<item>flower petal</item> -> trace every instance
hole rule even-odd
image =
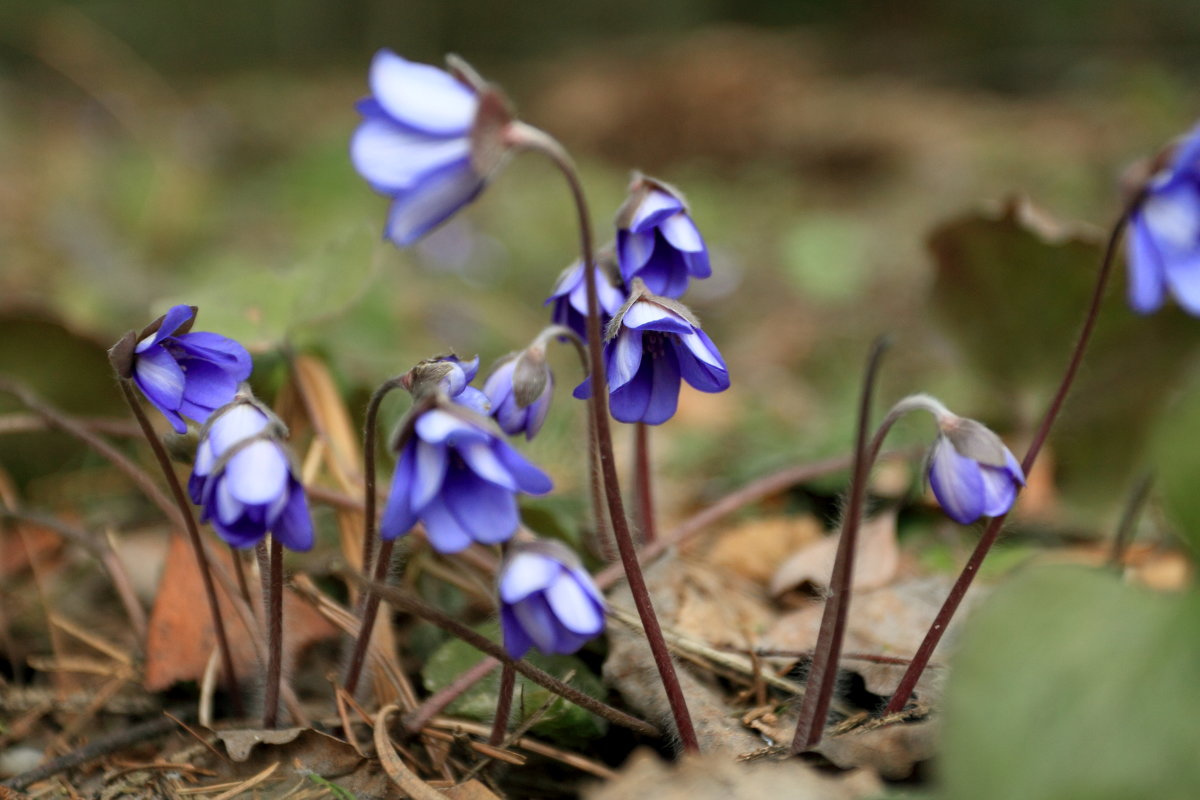
[[[273,533],[285,547],[295,551],[309,551],[314,545],[314,531],[312,521],[303,487],[293,480],[289,489],[289,494],[287,502],[273,529]]]
[[[615,340],[606,345],[607,361],[606,365],[607,381],[610,392],[614,391],[631,381],[638,373],[644,358],[643,343],[643,334],[639,331],[622,327]]]
[[[476,197],[485,185],[483,179],[475,173],[467,159],[463,159],[424,176],[416,183],[402,193],[396,195],[391,207],[385,229],[387,237],[400,246],[410,245],[446,220]]]
[[[149,401],[161,410],[177,410],[183,398],[185,383],[185,374],[173,357],[163,347],[154,347],[138,355],[135,361],[134,376],[136,382]]]
[[[516,491],[518,487],[511,473],[497,455],[491,443],[481,442],[473,442],[459,446],[456,450],[466,464],[480,479],[511,491]]]
[[[471,544],[472,540],[469,533],[449,510],[439,495],[421,513],[429,542],[437,552],[445,554],[460,552]]]
[[[929,478],[932,490],[947,514],[961,524],[971,524],[984,513],[984,483],[980,466],[972,459],[959,455],[945,437],[939,436],[931,455]]]
[[[552,481],[547,474],[524,458],[520,453],[506,443],[498,440],[494,446],[494,451],[514,479],[518,489],[526,494],[537,495],[548,493],[553,487]]]
[[[142,353],[154,345],[171,336],[188,321],[195,317],[191,306],[180,304],[172,307],[163,318],[157,330],[151,335],[140,341],[135,348],[135,353]]]
[[[433,444],[446,444],[453,445],[469,441],[487,441],[493,438],[491,434],[442,409],[433,409],[424,413],[415,424],[416,433],[421,440]]]
[[[230,458],[224,472],[223,484],[236,499],[248,505],[261,505],[270,503],[281,497],[286,490],[290,473],[287,460],[277,443],[260,439],[239,450]]]
[[[560,626],[558,621],[542,593],[537,593],[511,606],[514,615],[522,629],[538,649],[547,654],[559,653],[558,644]]]
[[[512,658],[517,659],[524,657],[531,647],[533,643],[526,633],[510,607],[504,604],[501,608],[501,619],[502,639],[505,650]]]
[[[617,242],[618,260],[622,278],[628,283],[646,265],[654,251],[656,239],[655,232],[652,230],[645,233],[636,233],[624,231],[618,231]]]
[[[440,498],[474,541],[484,544],[496,544],[510,539],[517,529],[519,522],[516,500],[513,491],[482,480],[469,470],[451,470]]]
[[[676,213],[663,220],[659,227],[664,238],[674,249],[691,253],[701,252],[705,250],[705,243],[697,227],[686,213]]]
[[[674,347],[669,347],[653,359],[653,377],[648,404],[641,418],[645,424],[654,425],[660,424],[670,419],[676,411],[680,389],[680,369],[679,360]]]
[[[650,402],[654,378],[654,366],[651,358],[646,357],[634,377],[622,386],[610,390],[610,411],[613,417],[622,422],[631,423],[641,421]]]
[[[596,635],[604,628],[604,615],[591,598],[568,572],[552,584],[545,592],[545,597],[553,612],[561,624],[574,633],[584,635]]]
[[[415,466],[410,493],[412,507],[418,514],[444,486],[449,460],[448,447],[444,443],[433,444],[418,438],[415,447]]]
[[[247,403],[239,403],[221,414],[213,423],[207,435],[214,454],[218,459],[230,448],[243,440],[261,433],[268,426],[268,420],[262,411]]]
[[[660,189],[652,188],[647,192],[634,213],[628,229],[636,233],[647,231],[662,225],[664,221],[684,210],[684,206],[681,200],[673,195]]]
[[[651,330],[663,332],[686,334],[693,330],[693,326],[676,313],[657,303],[641,300],[632,304],[621,319],[621,326],[636,330]]]
[[[1160,308],[1164,300],[1166,284],[1166,276],[1161,255],[1139,214],[1132,219],[1127,244],[1128,288],[1128,297],[1131,307],[1138,313],[1145,314],[1150,313]]]
[[[515,603],[522,600],[533,592],[545,590],[564,569],[556,560],[536,552],[524,551],[514,556],[503,565],[498,584],[498,593],[503,603]]]
[[[730,381],[726,366],[716,346],[703,331],[696,329],[694,333],[678,337],[677,351],[682,376],[692,387],[705,392],[720,392],[730,387]]]
[[[411,494],[415,476],[415,442],[409,442],[400,455],[393,478],[388,498],[380,523],[380,536],[385,539],[393,539],[408,532],[418,520],[411,501]]]
[[[369,118],[360,124],[353,134],[350,144],[350,158],[355,170],[379,192],[386,194],[395,194],[411,188],[424,176],[441,169],[449,164],[470,158],[470,141],[466,136],[448,137],[435,137],[416,132],[397,125],[387,120]]]
[[[384,48],[377,52],[372,61],[369,78],[372,95],[385,111],[400,123],[429,134],[452,135],[464,135],[472,124],[479,104],[477,96],[448,72],[432,66],[409,61]]]

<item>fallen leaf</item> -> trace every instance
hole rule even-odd
[[[861,526],[858,535],[858,547],[855,556],[852,587],[857,591],[880,587],[893,579],[899,566],[899,551],[896,536],[896,513],[893,509],[865,521]],[[775,597],[806,585],[811,585],[821,591],[827,586],[833,567],[840,538],[839,534],[823,539],[804,548],[787,559],[775,572],[770,582],[770,593]]]
[[[910,777],[917,763],[931,759],[935,753],[936,739],[936,725],[930,721],[886,725],[862,731],[852,731],[839,735],[825,737],[815,750],[841,769],[865,768],[873,771],[886,780],[903,780]]]
[[[181,536],[172,536],[148,626],[144,686],[149,692],[160,691],[179,681],[200,680],[216,643],[208,603],[192,550]],[[287,672],[299,653],[313,643],[337,635],[336,629],[307,604],[288,590],[284,595],[283,669]],[[251,637],[254,633],[247,631],[220,582],[216,581],[216,590],[239,679],[258,674],[260,668]],[[215,554],[232,574],[232,559],[227,551],[215,548]]]
[[[766,585],[781,563],[791,554],[822,539],[824,532],[819,521],[812,515],[795,515],[757,518],[725,530],[715,537],[703,559],[715,568],[730,571],[760,585]]]
[[[471,780],[442,789],[442,795],[453,800],[501,800],[498,796],[477,779]]]
[[[629,798],[653,798],[657,800],[759,800],[763,798],[788,798],[792,800],[854,800],[878,795],[884,787],[874,775],[860,770],[837,776],[824,775],[800,759],[766,760],[738,763],[733,756],[723,753],[686,754],[674,763],[664,762],[656,755],[645,749],[634,752],[616,778],[583,791],[583,796],[589,800],[625,800]]]

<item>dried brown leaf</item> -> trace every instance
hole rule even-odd
[[[723,531],[716,538],[704,559],[714,567],[730,571],[757,584],[765,586],[781,564],[793,553],[821,541],[823,537],[822,527],[817,519],[811,515],[793,516],[761,517]]]
[[[853,585],[854,590],[866,590],[885,585],[895,577],[899,564],[899,551],[896,536],[896,511],[889,511],[865,521],[859,531],[858,551],[855,555]],[[841,534],[825,538],[804,548],[787,559],[775,572],[770,582],[770,592],[774,597],[807,584],[822,590],[827,586],[832,570]]]
[[[916,764],[934,757],[936,743],[936,727],[932,721],[886,725],[863,731],[852,731],[842,735],[826,737],[815,750],[837,766],[844,769],[863,768],[872,770],[885,780],[903,780],[910,776]]]

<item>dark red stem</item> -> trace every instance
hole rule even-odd
[[[904,709],[916,685],[977,573],[982,562],[997,538],[1007,514],[991,519],[973,552],[956,581],[929,629],[884,712],[890,714],[898,713]],[[1097,321],[1115,258],[1116,249],[1130,213],[1139,200],[1135,199],[1120,216],[1111,231],[1086,316],[1062,380],[1022,461],[1022,467],[1026,475],[1030,473],[1068,394],[1085,354]]]
[[[283,546],[273,534],[270,541],[269,562],[269,575],[263,576],[267,598],[268,638],[268,654],[263,719],[263,728],[272,729],[277,726],[282,668],[283,560]]]
[[[635,428],[634,483],[636,523],[642,535],[643,544],[652,542],[657,538],[654,515],[652,480],[649,452],[649,428],[645,423],[637,422]]]
[[[511,712],[516,673],[511,664],[504,664],[501,676],[496,713],[492,731],[488,741],[490,745],[498,747],[502,745],[507,733],[509,719]]]
[[[830,581],[830,591],[825,606],[792,745],[792,753],[799,753],[814,747],[821,739],[832,698],[843,641],[850,600],[857,535],[862,516],[870,467],[868,441],[872,397],[879,365],[887,343],[880,337],[874,342],[868,358],[860,401],[853,472],[849,500]]]

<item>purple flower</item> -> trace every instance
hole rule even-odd
[[[514,436],[523,432],[528,440],[533,438],[543,425],[553,396],[553,377],[545,361],[544,349],[539,349],[535,354],[530,350],[509,358],[496,367],[485,383],[484,390],[492,409],[491,414],[505,433]]]
[[[536,542],[514,546],[502,564],[498,579],[503,644],[510,656],[519,660],[533,645],[545,654],[572,654],[603,631],[605,622],[603,597],[575,554],[557,541],[541,540]]]
[[[354,167],[376,191],[393,199],[384,235],[400,246],[412,244],[474,199],[484,187],[488,174],[498,166],[507,147],[503,136],[508,115],[494,90],[470,84],[465,75],[406,60],[387,49],[375,53],[368,78],[372,95],[356,106],[364,118],[351,139],[350,154]]]
[[[669,185],[635,174],[629,197],[617,214],[617,253],[622,277],[629,284],[635,277],[641,278],[652,293],[676,299],[685,293],[690,277],[705,278],[711,274],[708,252],[703,238],[688,213],[686,205],[677,191]]]
[[[486,416],[490,414],[492,406],[486,393],[468,384],[477,376],[480,360],[478,356],[468,361],[463,361],[455,355],[441,356],[435,362],[450,365],[451,369],[440,382],[439,386],[449,399],[472,410],[481,415]]]
[[[1168,290],[1188,313],[1200,316],[1200,126],[1180,144],[1170,165],[1153,176],[1144,189],[1144,197],[1130,214],[1127,253],[1129,276],[1128,295],[1131,306],[1139,313],[1150,313],[1162,306]]]
[[[494,544],[506,541],[516,532],[519,522],[515,493],[544,494],[552,488],[551,480],[485,425],[486,421],[450,405],[425,411],[413,424],[413,433],[402,447],[380,527],[382,538],[391,539],[406,533],[420,519],[434,548],[441,553],[459,552],[474,542]]]
[[[609,339],[605,345],[606,370],[612,416],[620,421],[659,425],[674,415],[677,406],[681,378],[701,392],[721,392],[730,386],[727,367],[715,345],[681,304],[665,298],[651,296],[635,285],[634,293],[638,295],[609,325]],[[575,390],[575,396],[582,399],[590,396],[590,377]]]
[[[240,400],[215,415],[199,445],[188,489],[193,502],[202,507],[202,521],[211,523],[220,537],[232,546],[243,548],[254,546],[269,531],[291,550],[309,550],[313,545],[314,533],[303,487],[294,475],[287,452],[275,438],[280,425],[251,402]]]
[[[203,424],[215,409],[225,405],[233,399],[240,383],[249,377],[253,363],[245,348],[231,339],[210,332],[188,332],[196,314],[195,306],[175,305],[155,324],[146,329],[133,349],[132,378],[144,395],[167,419],[178,433],[188,431],[183,416]]]
[[[929,459],[929,481],[934,494],[948,515],[961,524],[970,524],[982,516],[997,516],[1008,513],[1026,479],[1021,466],[995,433],[976,421],[949,415],[939,416],[938,422],[942,432],[935,443]]]
[[[582,261],[576,261],[561,274],[550,297],[546,300],[546,304],[553,304],[551,316],[553,323],[569,328],[586,341],[587,337],[587,307],[585,275]],[[601,330],[605,327],[609,318],[617,312],[625,302],[626,292],[619,282],[610,278],[608,269],[600,268],[597,275],[597,296],[601,313]]]

